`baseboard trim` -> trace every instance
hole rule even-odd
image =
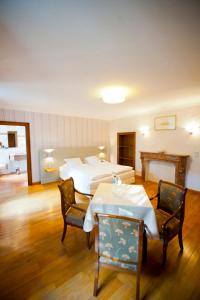
[[[39,181],[37,182],[32,182],[32,185],[38,185],[42,183]]]
[[[189,188],[188,189],[187,187],[188,191],[200,194],[200,191]],[[144,182],[142,179],[142,176],[138,175],[134,176]],[[158,185],[158,181],[146,180],[147,183],[147,181],[153,183],[157,183]]]

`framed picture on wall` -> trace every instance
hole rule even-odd
[[[176,116],[174,115],[170,115],[166,116],[156,117],[154,120],[154,129],[157,130],[175,130],[176,128]]]

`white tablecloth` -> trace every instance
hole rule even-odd
[[[124,216],[131,217],[139,219],[143,219],[146,226],[146,232],[149,238],[158,239],[159,237],[156,219],[154,210],[152,205],[142,185],[133,185],[121,184],[121,185],[106,183],[100,183],[92,200],[88,207],[83,227],[84,231],[89,232],[93,229],[94,223],[94,213],[104,213]]]

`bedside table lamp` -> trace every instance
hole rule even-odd
[[[101,145],[103,146],[99,146],[98,149],[100,150],[99,157],[99,158],[102,163],[105,159],[105,155],[104,150],[105,150],[105,146]]]
[[[54,171],[55,168],[53,166],[54,162],[53,151],[56,149],[46,149],[44,150],[46,154],[45,161],[45,171],[50,172]]]

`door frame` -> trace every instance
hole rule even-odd
[[[32,185],[32,170],[31,157],[31,153],[30,136],[30,123],[24,122],[6,121],[0,121],[0,125],[17,126],[23,126],[25,127],[26,141],[26,145],[27,163],[27,169],[28,185]]]
[[[117,163],[120,164],[120,136],[128,136],[132,135],[133,137],[133,144],[130,146],[132,146],[133,154],[132,152],[133,167],[135,171],[136,161],[136,132],[117,132]]]

